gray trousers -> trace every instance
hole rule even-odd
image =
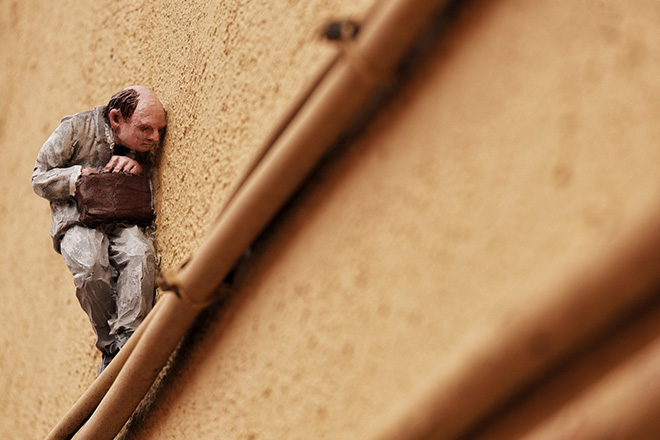
[[[153,307],[155,291],[155,251],[152,236],[139,226],[118,226],[112,225],[95,229],[75,225],[66,232],[61,242],[61,253],[73,277],[77,297],[82,308],[87,314],[97,336],[96,347],[106,355],[115,355]]]

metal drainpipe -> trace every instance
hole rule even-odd
[[[236,191],[187,265],[166,282],[182,296],[166,295],[116,379],[94,413],[78,433],[77,439],[109,440],[115,437],[146,394],[177,345],[205,304],[214,299],[214,291],[246,249],[300,185],[326,152],[352,123],[381,84],[388,80],[419,34],[429,23],[435,13],[448,0],[382,0],[375,4],[361,29],[359,36],[330,69],[299,111],[273,143],[272,147]]]

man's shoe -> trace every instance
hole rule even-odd
[[[110,363],[114,358],[116,354],[110,355],[103,353],[102,356],[102,361],[99,367],[98,372],[99,376]]]
[[[116,340],[118,349],[120,350],[125,345],[128,340],[133,334],[134,332],[131,330],[123,330],[125,331],[120,331],[116,336]]]

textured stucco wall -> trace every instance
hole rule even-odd
[[[465,346],[529,303],[540,299],[656,207],[660,181],[657,112],[660,101],[660,36],[656,24],[660,9],[654,1],[609,2],[558,0],[536,4],[517,0],[475,1],[454,29],[359,140],[328,162],[255,246],[240,278],[237,298],[207,312],[124,437],[146,439],[211,438],[362,438],[385,412],[453,360]],[[38,148],[62,116],[104,102],[111,93],[130,83],[150,85],[168,106],[170,127],[161,160],[158,235],[164,267],[176,267],[192,253],[257,144],[334,49],[315,37],[320,25],[330,16],[361,15],[372,2],[304,2],[71,2],[4,2],[0,5],[2,81],[0,88],[1,250],[4,281],[0,326],[0,437],[41,438],[92,380],[98,362],[87,321],[77,305],[67,270],[49,245],[47,204],[30,193],[29,176]]]
[[[30,177],[38,149],[63,116],[106,103],[110,95],[125,86],[138,83],[151,87],[168,107],[169,127],[161,165],[158,235],[163,267],[178,267],[196,247],[237,175],[287,105],[332,53],[332,47],[317,36],[323,23],[334,16],[360,16],[370,3],[365,1],[282,2],[206,1],[169,2],[165,1],[0,1],[0,186],[3,195],[0,199],[0,265],[3,276],[3,303],[0,313],[0,409],[0,438],[42,438],[94,378],[100,355],[93,348],[93,333],[75,298],[71,278],[60,257],[52,249],[48,235],[50,221],[47,202],[31,193]]]

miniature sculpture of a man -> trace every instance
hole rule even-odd
[[[162,104],[153,92],[144,86],[131,86],[112,96],[108,104],[64,118],[42,147],[37,157],[32,177],[32,186],[36,194],[47,199],[50,203],[52,218],[51,234],[55,250],[60,253],[72,274],[79,303],[88,316],[97,337],[96,346],[102,353],[102,360],[98,373],[102,372],[123,346],[150,310],[154,302],[156,259],[152,228],[128,222],[105,223],[94,227],[85,226],[81,221],[81,211],[76,200],[77,187],[84,176],[111,173],[127,173],[131,175],[148,175],[150,163],[149,152],[160,143],[166,127],[166,115]]]

